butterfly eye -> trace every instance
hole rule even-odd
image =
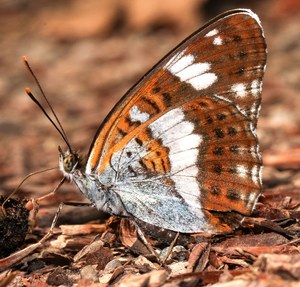
[[[76,155],[72,154],[68,155],[65,159],[64,157],[63,164],[64,170],[67,172],[71,172],[78,163],[78,157]]]

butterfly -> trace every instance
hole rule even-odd
[[[138,83],[133,86],[115,106],[100,126],[90,147],[86,161],[68,145],[68,150],[64,152],[60,149],[59,160],[60,168],[66,178],[71,180],[96,208],[115,216],[124,217],[161,228],[182,233],[220,233],[232,231],[244,216],[250,215],[262,190],[262,163],[256,129],[261,103],[262,81],[266,65],[266,45],[262,27],[257,15],[250,10],[244,9],[237,9],[223,13],[212,20],[182,42],[149,71]]]

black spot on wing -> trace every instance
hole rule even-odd
[[[213,152],[215,155],[223,155],[224,151],[224,148],[222,147],[216,147]]]
[[[220,129],[214,129],[215,134],[217,138],[223,138],[224,136],[224,132]]]
[[[160,92],[161,88],[159,87],[155,87],[152,89],[153,93],[157,93]]]
[[[155,113],[159,113],[160,111],[160,109],[157,104],[153,101],[147,98],[143,97],[142,100],[149,105],[155,110]]]
[[[143,144],[143,141],[138,138],[135,138],[136,143],[140,146],[144,145]]]
[[[213,170],[216,174],[220,175],[222,172],[222,166],[218,164],[216,164],[213,166]]]

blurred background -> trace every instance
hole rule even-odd
[[[40,111],[25,94],[25,87],[29,86],[36,97],[40,95],[38,89],[21,61],[21,56],[26,55],[40,82],[62,123],[73,146],[86,154],[98,126],[120,97],[149,69],[172,48],[211,18],[224,11],[236,8],[251,8],[261,19],[265,32],[269,51],[267,70],[264,83],[263,102],[258,130],[265,162],[264,178],[265,186],[271,186],[275,178],[281,180],[281,184],[292,184],[300,187],[300,178],[296,173],[300,163],[300,102],[299,98],[300,76],[300,28],[300,1],[296,0],[233,1],[211,0],[87,0],[83,1],[77,0],[49,1],[0,0],[0,180],[0,194],[8,195],[24,176],[31,172],[58,165],[57,145],[65,146],[58,134]],[[56,171],[35,176],[25,184],[20,195],[30,198],[40,196],[52,190],[61,177],[60,172]],[[81,196],[72,185],[66,184],[59,193],[44,204],[54,206],[44,210],[41,217],[47,219],[61,200],[81,200]]]

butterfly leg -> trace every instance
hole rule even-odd
[[[163,264],[160,259],[158,255],[155,251],[150,243],[149,243],[140,227],[139,226],[134,220],[133,222],[137,231],[138,235],[142,241],[146,246],[153,256],[156,258],[157,262],[163,265]]]
[[[163,258],[161,260],[161,265],[164,266],[166,261],[171,253],[175,244],[176,244],[178,238],[180,234],[178,231],[177,233],[170,245],[167,250],[167,252]]]
[[[29,210],[34,210],[34,214],[33,218],[35,221],[39,208],[39,202],[50,196],[53,196],[63,184],[65,182],[66,178],[64,177],[54,189],[50,192],[38,198],[32,199],[31,200],[27,202],[26,207]],[[28,176],[19,184],[19,185],[16,190],[20,189],[19,188],[22,184],[28,177]],[[31,175],[31,174],[29,175],[30,177]]]
[[[52,221],[51,226],[48,232],[44,237],[46,237],[48,234],[48,237],[44,239],[43,237],[42,241],[43,239],[43,243],[49,236],[53,234],[54,227],[56,226],[59,216],[64,205],[80,207],[89,206],[93,206],[93,204],[92,203],[88,203],[72,202],[61,202],[58,207],[54,217]]]

